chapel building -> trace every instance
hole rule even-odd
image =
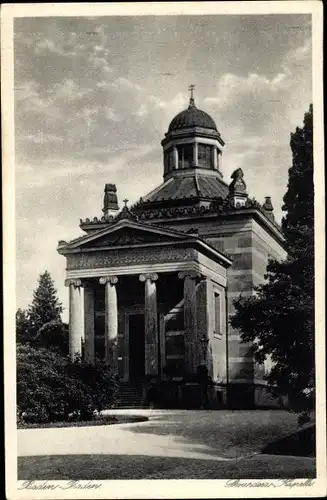
[[[69,242],[59,241],[58,252],[66,257],[66,284],[69,288],[69,329],[71,358],[81,355],[94,364],[100,358],[108,361],[121,381],[120,402],[122,406],[145,405],[150,388],[156,388],[156,404],[160,407],[196,408],[204,404],[200,368],[206,366],[210,383],[206,387],[209,407],[253,408],[279,405],[279,401],[270,395],[264,377],[266,368],[255,363],[250,345],[241,342],[240,333],[229,326],[228,318],[234,311],[233,300],[239,296],[252,296],[256,285],[262,283],[269,258],[286,259],[284,240],[280,227],[275,221],[270,196],[262,205],[249,197],[242,170],[236,167],[229,185],[223,179],[222,155],[225,144],[212,117],[195,106],[192,87],[189,107],[173,118],[161,143],[163,150],[163,183],[147,194],[129,208],[126,203],[120,211],[118,204],[117,190],[115,184],[106,184],[103,205],[103,216],[80,221],[80,227],[86,234]]]

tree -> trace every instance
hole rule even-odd
[[[47,323],[54,321],[61,323],[62,305],[57,297],[57,291],[55,288],[54,283],[49,272],[46,271],[38,277],[38,288],[33,292],[33,300],[28,310],[28,316],[30,324],[30,329],[32,337],[35,338],[40,328]]]
[[[19,308],[16,313],[16,334],[17,342],[21,342],[23,343],[31,341],[30,324],[27,311]]]
[[[256,295],[248,298],[238,297],[234,303],[236,312],[231,319],[231,325],[240,330],[242,341],[252,343],[255,360],[262,364],[268,355],[274,364],[267,378],[273,390],[287,396],[291,407],[301,413],[309,411],[313,402],[314,390],[314,222],[313,153],[313,109],[311,104],[309,111],[305,114],[303,127],[297,129],[291,136],[290,145],[292,152],[292,165],[289,170],[288,188],[284,198],[283,210],[286,214],[282,221],[282,227],[286,240],[287,258],[284,262],[270,261],[267,267],[266,282],[256,288]]]

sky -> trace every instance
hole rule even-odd
[[[242,167],[250,196],[263,203],[265,196],[271,196],[277,220],[281,218],[282,199],[287,187],[288,168],[291,164],[290,133],[303,124],[303,117],[312,100],[311,16],[298,14],[281,15],[139,16],[17,18],[14,25],[15,93],[16,243],[17,307],[26,308],[31,301],[39,274],[47,269],[53,277],[67,320],[68,290],[64,287],[65,271],[65,258],[56,254],[58,240],[69,240],[81,235],[80,219],[102,215],[104,183],[116,183],[120,205],[125,197],[132,203],[162,182],[163,168],[161,142],[172,118],[189,104],[188,85],[195,84],[195,105],[211,115],[226,143],[223,155],[222,171],[225,181],[229,184],[231,172]]]

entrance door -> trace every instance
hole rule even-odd
[[[129,317],[129,378],[131,381],[138,380],[144,376],[145,372],[145,337],[144,328],[145,330],[144,315],[142,314],[130,314]]]

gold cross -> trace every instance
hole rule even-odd
[[[128,199],[124,199],[123,202],[125,203],[125,207],[127,207],[127,204],[129,200]]]
[[[195,88],[195,86],[196,85],[192,84],[189,86],[189,90],[191,93],[191,99],[193,99],[194,95],[193,97],[193,92]]]

